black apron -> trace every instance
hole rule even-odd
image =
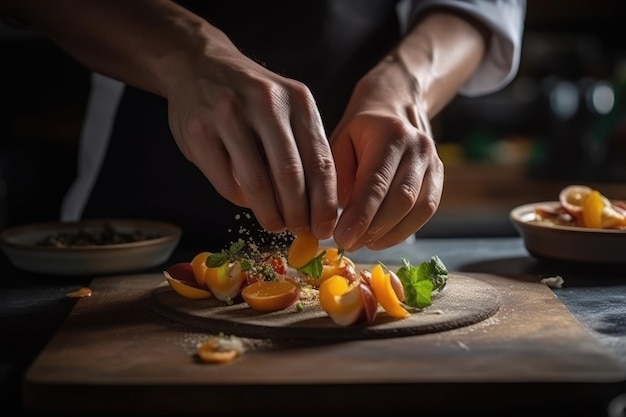
[[[243,52],[276,73],[304,82],[311,90],[318,105],[328,136],[340,119],[356,81],[388,52],[398,40],[400,30],[395,10],[396,2],[388,0],[333,0],[213,1],[208,0],[179,2],[224,31]],[[123,94],[102,168],[86,206],[82,217],[131,217],[171,222],[183,228],[183,244],[201,245],[203,250],[217,251],[238,238],[242,228],[255,234],[259,228],[253,218],[249,220],[250,212],[230,203],[218,194],[200,171],[182,156],[169,130],[166,100],[162,98],[128,86]]]

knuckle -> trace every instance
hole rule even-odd
[[[228,90],[222,90],[218,95],[215,100],[214,108],[216,114],[220,119],[225,118],[229,119],[234,117],[238,112],[238,108],[240,107],[239,100],[236,95],[234,91]]]
[[[333,176],[335,171],[334,164],[334,160],[331,155],[323,154],[318,154],[318,158],[315,158],[314,162],[310,167],[310,173],[316,176],[331,177]]]
[[[413,185],[405,182],[400,185],[394,198],[394,204],[398,206],[399,209],[403,209],[405,210],[413,207],[418,198],[419,194],[419,190]]]
[[[395,118],[390,118],[386,127],[390,133],[392,140],[397,143],[404,143],[406,139],[414,129],[410,124],[403,120],[399,118],[393,117]]]
[[[240,179],[243,188],[250,199],[255,200],[263,198],[268,195],[268,190],[271,191],[272,187],[271,180],[267,176],[263,175],[251,175],[253,176],[248,176],[244,179]]]
[[[375,171],[370,179],[369,186],[369,191],[371,195],[375,198],[380,201],[385,197],[389,188],[389,181],[388,179],[392,177],[383,166],[380,170]]]
[[[282,85],[271,80],[264,80],[258,80],[254,88],[250,93],[254,102],[261,103],[263,107],[272,113],[280,112],[286,107],[287,97],[287,93]]]
[[[297,183],[302,181],[303,175],[303,169],[300,160],[297,158],[286,158],[282,160],[275,174],[278,180],[290,183]]]
[[[434,214],[438,208],[440,199],[431,194],[429,194],[425,199],[421,205],[424,211],[430,215]]]

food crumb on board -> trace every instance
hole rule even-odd
[[[230,362],[245,352],[245,348],[242,340],[237,337],[210,336],[203,341],[197,344],[197,354],[200,361],[207,363],[212,363],[221,364]]]
[[[551,288],[562,288],[564,281],[562,277],[557,275],[553,277],[549,277],[541,279],[541,283],[545,284]]]
[[[78,289],[67,293],[66,292],[66,297],[71,298],[83,298],[92,296],[93,293],[91,289],[87,287],[82,287]]]

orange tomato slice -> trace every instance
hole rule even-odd
[[[186,298],[191,299],[206,299],[212,296],[211,292],[205,289],[201,288],[195,287],[191,281],[187,282],[187,283],[180,280],[174,278],[165,270],[164,274],[167,281],[173,290],[180,295]]]
[[[292,305],[295,301],[299,299],[299,286],[289,281],[278,281],[259,281],[244,287],[241,293],[243,299],[253,310],[261,312],[270,312],[284,309]]]
[[[351,283],[344,277],[339,275],[335,275],[323,281],[319,289],[319,301],[322,308],[335,323],[342,326],[347,326],[353,324],[360,318],[364,311],[364,301],[360,286],[360,282],[356,281]]]
[[[391,282],[390,274],[385,272],[383,268],[379,263],[371,271],[371,286],[374,294],[378,302],[389,315],[395,318],[407,318],[410,314],[402,305]]]
[[[297,269],[303,267],[317,255],[319,246],[319,241],[315,235],[310,230],[297,235],[294,239],[289,248],[288,253],[287,260],[290,266]]]

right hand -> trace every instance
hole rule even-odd
[[[187,159],[196,165],[221,195],[233,203],[251,209],[262,227],[270,232],[293,231],[311,229],[320,240],[330,237],[334,229],[338,210],[335,165],[316,104],[309,89],[301,83],[275,74],[240,53],[225,35],[215,29],[199,54],[185,56],[177,66],[166,91],[170,128],[180,150]]]

